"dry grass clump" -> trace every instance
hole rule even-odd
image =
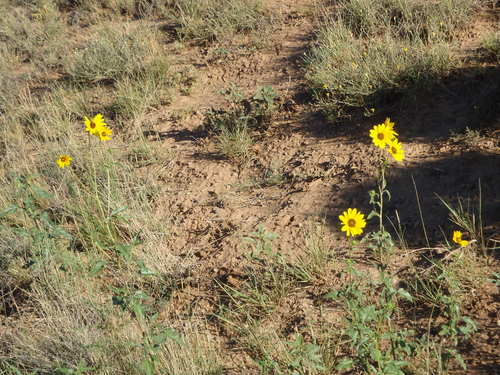
[[[344,22],[357,36],[366,37],[372,37],[389,31],[393,36],[406,39],[430,42],[451,39],[457,35],[457,31],[468,22],[475,0],[450,0],[434,2],[430,1],[416,1],[382,0],[375,3],[367,0],[343,0],[339,2],[340,8],[339,16]]]
[[[65,63],[66,69],[72,81],[88,84],[92,84],[103,81],[114,82],[123,77],[140,78],[141,74],[148,73],[160,77],[166,70],[166,60],[159,44],[159,37],[153,28],[145,27],[133,27],[129,25],[124,25],[120,27],[104,27],[97,30],[92,35],[80,49],[76,50],[73,56],[68,56]]]
[[[167,14],[177,25],[176,29],[179,37],[182,39],[195,39],[201,41],[227,40],[229,38],[238,33],[246,33],[258,30],[261,33],[270,26],[273,19],[273,16],[260,0],[167,0]]]
[[[2,17],[0,24],[0,46],[4,46],[11,54],[15,54],[22,62],[30,62],[39,70],[43,72],[58,67],[61,59],[67,49],[67,29],[56,8],[51,2],[44,2],[42,3],[36,3],[26,7],[17,6],[6,3],[0,4],[0,11],[4,14],[8,14],[8,17]]]
[[[74,268],[68,265],[63,269],[59,269],[59,262],[43,264],[31,286],[30,301],[33,311],[30,317],[26,316],[20,323],[5,330],[0,335],[0,371],[5,374],[33,373],[42,374],[90,373],[97,374],[153,374],[157,371],[164,373],[187,374],[220,374],[221,367],[219,357],[216,351],[217,343],[202,325],[195,327],[188,324],[179,332],[175,331],[162,323],[137,318],[133,313],[111,303],[111,297],[108,293],[100,291],[98,280],[81,272],[78,256],[74,256]]]
[[[453,44],[458,34],[472,13],[475,2],[471,0],[453,0],[441,2],[383,1],[375,3],[363,0],[345,0],[340,3],[336,13],[332,14],[327,12],[318,33],[318,41],[307,58],[308,70],[307,76],[319,100],[325,108],[333,114],[340,114],[345,107],[373,107],[389,94],[397,92],[404,92],[411,88],[424,86],[445,76],[459,63]]]
[[[480,46],[481,48],[481,54],[486,58],[494,62],[500,61],[500,32],[492,32],[487,34],[482,38]]]

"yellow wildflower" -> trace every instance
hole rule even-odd
[[[87,118],[89,117],[84,116],[84,121],[86,128],[85,130],[91,134],[96,135],[94,136],[99,136],[100,131],[104,126],[105,128],[106,124],[102,115],[103,114],[98,114],[91,119]]]
[[[386,122],[382,124],[376,125],[370,130],[369,134],[372,139],[374,144],[379,148],[384,149],[389,142],[393,140],[397,134],[393,129],[394,124],[391,125],[389,119],[386,119]]]
[[[73,158],[68,155],[60,155],[58,159],[56,161],[57,165],[61,168],[65,168],[66,166],[70,166],[72,159]]]
[[[395,125],[395,123],[393,122],[391,122],[390,118],[386,118],[384,122],[384,126],[385,125],[391,130],[393,130]],[[397,134],[396,132],[395,134]]]
[[[387,151],[392,155],[395,160],[399,162],[403,161],[404,157],[405,157],[405,153],[400,142],[395,138],[389,142]]]
[[[339,216],[339,218],[342,224],[341,231],[346,232],[346,236],[354,236],[362,234],[363,230],[366,226],[366,222],[364,219],[364,215],[355,208],[353,209],[349,208],[348,210],[343,212],[343,214]]]
[[[453,242],[454,242],[458,244],[462,247],[466,246],[469,242],[470,241],[464,240],[462,238],[462,232],[458,231],[453,231]]]
[[[111,138],[112,130],[109,128],[105,126],[104,126],[98,131],[100,132],[96,135],[101,139],[99,140],[104,141],[111,140]]]

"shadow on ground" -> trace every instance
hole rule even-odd
[[[427,162],[408,168],[403,167],[389,168],[387,179],[392,198],[386,205],[385,212],[392,221],[396,221],[395,211],[397,210],[406,239],[411,247],[426,245],[420,217],[415,186],[417,190],[426,230],[431,246],[444,241],[444,234],[449,239],[453,229],[460,229],[449,221],[449,212],[440,200],[439,197],[456,206],[460,197],[464,204],[464,208],[475,215],[478,221],[479,199],[479,183],[481,187],[482,217],[486,238],[494,236],[500,240],[500,154],[487,153],[468,151],[458,155],[453,155],[437,160]],[[352,188],[336,193],[341,195],[338,202],[347,202],[352,201],[352,197],[359,197],[356,202],[363,202],[359,208],[366,213],[372,211],[369,202],[368,191],[375,187],[375,181],[368,183],[361,183]],[[337,213],[346,208],[331,205],[327,208],[331,213],[332,225],[338,226]]]
[[[495,130],[500,129],[500,65],[459,69],[455,71],[448,77],[441,81],[432,83],[425,88],[410,88],[406,90],[387,94],[384,100],[375,110],[375,116],[367,118],[358,110],[351,111],[348,118],[340,119],[334,124],[330,123],[318,113],[311,114],[311,121],[307,121],[308,126],[304,130],[319,138],[328,138],[338,136],[357,137],[361,134],[367,134],[368,130],[375,124],[383,122],[385,118],[389,117],[396,122],[400,136],[403,141],[418,140],[428,142],[448,138],[451,133],[463,133],[466,128],[481,130]]]

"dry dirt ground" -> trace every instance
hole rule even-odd
[[[485,65],[479,70],[477,64],[456,73],[445,82],[404,102],[396,101],[376,110],[371,118],[355,115],[333,124],[321,116],[308,95],[304,80],[303,57],[313,40],[312,5],[306,1],[273,1],[283,14],[284,22],[268,39],[264,48],[247,54],[232,53],[221,59],[214,58],[218,45],[192,45],[182,52],[181,64],[190,64],[196,68],[196,80],[189,95],[176,97],[147,135],[149,139],[172,151],[172,157],[159,168],[144,167],[144,173],[153,173],[168,186],[168,192],[157,202],[158,212],[170,211],[175,229],[167,248],[177,256],[193,259],[194,269],[186,277],[183,288],[175,291],[163,318],[194,316],[209,320],[218,302],[214,296],[218,280],[236,287],[244,280],[248,247],[242,239],[261,225],[280,236],[274,243],[275,250],[289,257],[300,257],[306,235],[320,222],[325,229],[321,235],[332,254],[341,258],[345,252],[345,239],[339,230],[338,215],[349,206],[369,211],[368,190],[374,187],[376,151],[370,144],[367,134],[370,127],[390,116],[395,122],[407,151],[405,163],[390,170],[388,181],[393,197],[387,212],[392,216],[396,207],[410,248],[425,247],[425,242],[412,178],[418,190],[428,236],[433,245],[444,241],[440,227],[448,234],[451,228],[446,211],[437,198],[477,197],[480,180],[486,238],[500,240],[500,148],[500,70],[498,66]],[[271,85],[279,95],[281,105],[269,129],[256,135],[252,161],[243,166],[218,156],[212,139],[202,131],[203,115],[209,108],[222,108],[225,102],[219,92],[231,83],[236,83],[245,94],[252,95],[258,86]],[[479,290],[467,312],[475,318],[479,327],[470,347],[463,350],[470,374],[498,374],[498,349],[500,345],[499,295],[497,290]],[[318,297],[335,285],[336,272],[324,285],[285,300],[277,310],[280,322],[297,324],[320,314]],[[472,145],[450,141],[450,131],[462,132],[466,126],[480,130],[484,136]],[[235,345],[213,321],[214,332],[222,333],[224,347],[235,352],[234,374],[248,359],[239,354]],[[282,179],[279,184],[264,184],[265,177],[271,170]],[[476,37],[473,31],[463,43],[473,50]],[[423,254],[423,250],[414,252],[411,262]],[[364,253],[356,254],[363,263]],[[492,258],[492,271],[498,268]]]

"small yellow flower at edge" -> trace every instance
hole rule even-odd
[[[391,154],[396,161],[401,162],[402,162],[405,156],[405,153],[400,142],[395,138],[393,140],[388,143],[388,147],[387,151]]]
[[[462,247],[466,246],[469,242],[470,241],[464,240],[462,238],[462,232],[458,231],[453,231],[453,242],[454,242],[458,244]]]
[[[372,139],[374,144],[379,148],[384,149],[389,142],[393,140],[397,134],[393,129],[394,124],[390,125],[385,123],[383,124],[376,125],[370,130],[369,134]]]
[[[106,141],[111,139],[112,130],[107,127],[103,126],[99,131],[100,132],[96,135],[100,138],[101,141]]]
[[[61,168],[65,168],[66,166],[70,166],[72,159],[73,158],[68,155],[60,155],[58,159],[56,161],[57,165]]]
[[[91,119],[87,118],[89,117],[84,116],[84,121],[86,128],[85,130],[91,134],[98,136],[101,129],[106,126],[106,124],[102,115],[103,114],[98,114]]]
[[[349,208],[348,210],[343,212],[343,214],[339,216],[339,218],[342,224],[341,231],[346,232],[346,236],[354,236],[362,234],[363,230],[366,226],[366,222],[364,219],[364,215],[355,208],[353,209]]]

